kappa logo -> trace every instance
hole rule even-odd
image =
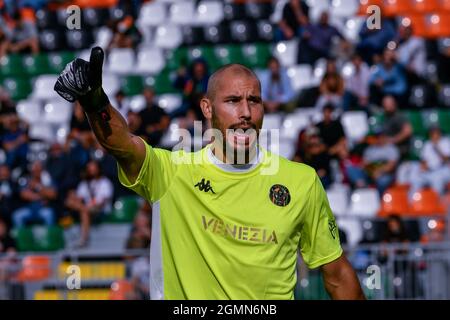
[[[206,180],[206,183],[204,178],[201,178],[203,179],[194,186],[194,187],[199,189],[201,191],[205,191],[203,192],[208,193],[210,191],[213,193],[211,194],[215,194],[215,193],[211,185],[209,180]]]

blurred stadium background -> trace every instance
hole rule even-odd
[[[450,203],[450,0],[308,0],[304,1],[238,0],[75,0],[0,0],[0,299],[148,299],[149,249],[151,230],[151,207],[118,184],[115,163],[94,140],[80,106],[66,103],[52,90],[55,80],[66,64],[77,56],[88,60],[91,46],[100,45],[107,51],[103,78],[105,90],[127,120],[131,131],[142,136],[155,147],[171,148],[179,141],[174,131],[181,127],[192,131],[193,120],[203,120],[197,102],[205,91],[208,75],[217,68],[231,62],[242,63],[254,69],[261,79],[266,111],[264,129],[280,129],[280,143],[272,147],[283,156],[312,165],[321,177],[340,228],[341,240],[369,299],[450,299],[450,250],[448,218]],[[318,272],[299,265],[296,297],[300,299],[328,299]],[[380,6],[382,15],[380,29],[367,29],[367,8],[372,4]],[[81,29],[69,30],[67,7],[73,3],[81,8]],[[81,290],[68,290],[69,265],[78,265],[81,271]],[[371,290],[366,284],[371,264],[380,269],[380,289]]]

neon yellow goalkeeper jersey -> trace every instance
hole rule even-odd
[[[293,162],[260,148],[260,161],[246,170],[239,169],[231,170],[232,166],[222,166],[214,161],[210,145],[197,152],[190,153],[182,151],[171,152],[146,145],[146,157],[137,179],[132,184],[119,166],[119,180],[125,186],[133,190],[153,204],[152,233],[150,256],[150,297],[154,299],[293,299],[296,276],[297,254],[299,250],[308,267],[315,268],[339,258],[342,252],[335,220],[330,209],[326,194],[313,168]]]

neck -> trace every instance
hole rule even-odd
[[[248,151],[245,152],[245,155],[241,154],[237,155],[236,152],[226,152],[224,147],[215,143],[212,144],[211,150],[214,156],[222,163],[231,165],[235,166],[246,165],[254,163],[257,158],[258,149],[256,145],[250,147]]]

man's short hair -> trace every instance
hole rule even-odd
[[[234,63],[232,64],[228,64],[220,68],[213,73],[210,77],[208,81],[206,97],[211,100],[213,100],[216,92],[218,83],[219,83],[220,77],[223,73],[229,70],[233,70],[236,74],[242,74],[246,76],[253,77],[258,81],[259,87],[260,85],[259,79],[256,74],[249,68],[241,64]]]

